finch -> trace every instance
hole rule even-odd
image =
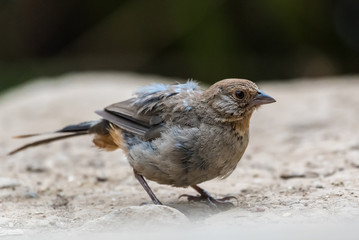
[[[27,144],[9,153],[11,155],[27,148],[66,138],[92,133],[94,145],[109,152],[120,148],[125,153],[137,179],[155,204],[161,204],[148,185],[145,179],[176,187],[191,187],[198,192],[199,196],[182,195],[193,201],[204,200],[213,205],[218,206],[225,204],[230,197],[215,199],[197,184],[216,178],[224,178],[230,175],[236,167],[247,147],[249,139],[249,129],[250,119],[255,109],[264,104],[274,103],[275,99],[261,91],[254,82],[243,79],[225,79],[214,84],[205,90],[201,90],[196,82],[190,81],[183,84],[168,85],[164,84],[154,84],[138,89],[135,93],[135,97],[116,103],[96,112],[102,119],[68,126],[55,132],[57,136]],[[18,136],[19,138],[35,136],[36,134]]]

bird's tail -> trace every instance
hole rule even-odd
[[[20,151],[27,149],[27,148],[36,146],[49,143],[55,141],[59,140],[88,134],[95,133],[103,135],[108,134],[109,122],[105,120],[99,120],[97,121],[93,121],[83,122],[78,124],[72,125],[67,126],[62,129],[49,133],[31,134],[15,136],[14,138],[26,138],[38,136],[48,134],[61,134],[61,135],[43,139],[29,143],[18,148],[8,153],[8,155],[12,155]]]

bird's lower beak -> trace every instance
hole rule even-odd
[[[259,91],[258,92],[258,93],[256,97],[252,100],[251,105],[253,106],[257,106],[265,104],[273,103],[277,101],[272,97],[263,92]]]

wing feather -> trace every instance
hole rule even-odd
[[[137,135],[141,136],[146,140],[154,139],[160,137],[162,132],[166,129],[163,117],[165,112],[169,112],[176,107],[176,101],[171,104],[165,100],[183,92],[188,92],[199,91],[198,84],[192,81],[188,81],[187,83],[183,84],[168,85],[162,84],[155,84],[139,89],[136,93],[136,97],[120,102],[111,105],[100,111],[96,111],[96,113],[108,121],[114,124],[120,128]]]
[[[135,122],[120,116],[118,116],[109,112],[103,110],[99,110],[94,112],[106,120],[114,124],[120,128],[137,135],[144,136],[149,129],[147,126],[144,126]]]
[[[131,98],[131,99],[113,104],[105,108],[106,111],[110,112],[115,115],[122,117],[137,123],[141,125],[149,127],[150,125],[151,115],[139,114],[137,112],[137,108],[138,107],[134,106],[135,98]]]

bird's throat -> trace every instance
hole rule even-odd
[[[240,120],[233,123],[234,124],[234,128],[237,134],[240,134],[238,135],[242,136],[249,131],[250,120],[252,113],[252,112],[248,114],[247,114]]]

